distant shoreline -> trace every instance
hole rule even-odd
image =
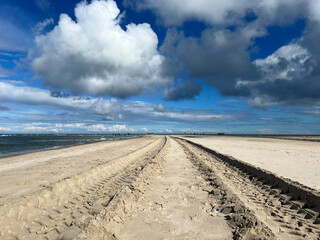
[[[51,147],[43,148],[42,149],[28,150],[16,152],[0,155],[0,160],[6,158],[24,155],[27,154],[41,152],[56,150],[65,149],[77,146],[93,144],[106,141],[120,141],[128,139],[132,139],[141,137],[141,135],[123,135],[124,136],[114,139],[115,138],[111,139],[112,138],[101,140],[97,140],[89,142],[80,142],[68,145],[55,146]],[[5,134],[8,135],[61,135],[68,135],[66,134]],[[84,135],[86,134],[68,134],[71,135]],[[97,136],[100,135],[107,135],[105,134],[97,134]],[[116,135],[118,136],[122,136],[122,135]],[[86,135],[91,135],[92,134],[88,134]],[[110,134],[108,135],[112,135],[114,134]]]
[[[268,135],[260,134],[262,135],[256,134],[226,134],[222,135],[214,134],[204,134],[206,135],[198,134],[184,134],[186,135],[180,134],[182,136],[195,137],[210,136],[215,137],[213,136],[220,137],[245,137],[262,138],[279,139],[284,140],[288,140],[305,141],[316,142],[320,142],[320,135],[281,135],[283,134],[275,135]]]

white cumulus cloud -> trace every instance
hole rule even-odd
[[[29,53],[32,67],[37,74],[45,79],[45,83],[55,89],[67,89],[76,93],[86,93],[98,95],[108,95],[123,98],[137,95],[145,90],[165,86],[170,82],[168,78],[162,77],[161,70],[164,57],[157,51],[158,38],[148,23],[138,24],[131,23],[123,30],[119,24],[122,16],[114,0],[95,0],[89,4],[82,2],[75,7],[75,21],[65,14],[61,14],[59,22],[52,31],[44,35],[37,36],[35,40],[35,47]]]

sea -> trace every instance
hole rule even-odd
[[[53,149],[84,144],[103,141],[111,141],[116,140],[134,138],[139,136],[135,135],[120,135],[98,134],[4,134],[0,135],[0,157],[12,155],[37,151],[44,150]]]

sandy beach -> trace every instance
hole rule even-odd
[[[31,153],[0,159],[0,239],[205,239],[319,239],[320,225],[319,163],[320,153],[319,142],[280,139],[216,136],[145,136],[140,138],[110,142],[103,142],[54,150]]]
[[[14,156],[10,157],[0,158],[0,204],[2,204],[25,195],[42,189],[49,186],[54,183],[77,174],[98,166],[107,162],[112,159],[118,158],[138,149],[152,142],[156,138],[152,137],[145,137],[143,138],[126,140],[126,141],[109,141],[70,147],[54,150],[42,151]]]
[[[285,139],[247,137],[225,136],[216,136],[196,137],[193,136],[185,138],[194,142],[215,150],[223,154],[228,155],[256,166],[272,172],[281,176],[298,182],[312,188],[316,189],[320,191],[320,143],[314,140],[319,140],[319,137],[315,137],[305,138],[301,137],[304,141],[299,141],[297,137],[293,138],[286,137]],[[309,139],[311,141],[305,141]]]
[[[320,0],[240,0],[0,0],[0,240],[270,240],[320,240]]]

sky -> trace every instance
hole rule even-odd
[[[230,134],[320,134],[320,0],[242,0],[183,0],[179,1],[163,0],[95,0],[91,1],[63,0],[0,0],[0,133],[164,133],[200,133],[215,134],[219,132]]]

